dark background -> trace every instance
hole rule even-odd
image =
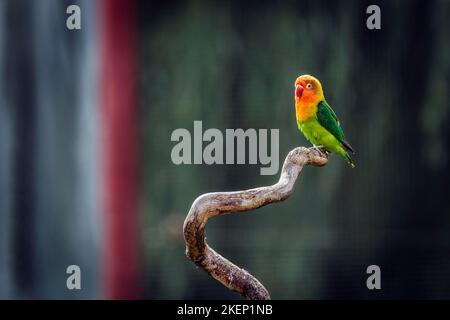
[[[376,1],[381,9],[382,29],[370,31],[366,27],[368,1],[258,1],[178,2],[176,6],[154,1],[140,5],[143,108],[146,121],[143,140],[146,145],[144,179],[146,222],[150,239],[146,241],[150,274],[148,280],[149,298],[231,298],[235,296],[188,263],[182,255],[183,245],[179,238],[172,238],[169,227],[182,221],[193,199],[206,191],[237,190],[273,183],[278,177],[259,176],[259,166],[175,166],[170,163],[170,151],[174,144],[168,142],[172,129],[180,127],[193,131],[193,120],[203,120],[203,128],[280,128],[280,162],[294,146],[308,145],[296,127],[293,97],[293,82],[299,74],[310,73],[321,79],[327,99],[339,116],[348,138],[356,150],[356,169],[352,170],[336,155],[325,168],[308,168],[303,172],[292,196],[285,203],[268,206],[250,214],[224,216],[210,222],[207,232],[208,242],[225,256],[251,272],[264,283],[274,298],[450,298],[450,215],[448,159],[450,150],[449,125],[450,44],[447,36],[450,31],[450,3],[443,1]],[[379,264],[382,275],[382,290],[375,292],[366,289],[366,266]],[[159,223],[167,227],[161,230]]]
[[[279,176],[260,176],[260,165],[174,165],[169,157],[175,143],[169,140],[173,129],[186,128],[193,134],[193,121],[202,119],[204,128],[280,129],[280,168],[287,153],[296,146],[309,145],[297,128],[294,109],[294,80],[303,73],[313,74],[322,82],[326,98],[338,115],[350,143],[356,149],[354,170],[335,155],[324,168],[305,167],[289,200],[246,213],[221,217],[208,222],[207,242],[227,258],[254,274],[266,287],[274,299],[344,299],[403,298],[450,299],[450,176],[448,169],[450,146],[450,93],[450,2],[446,1],[145,1],[108,1],[116,5],[108,23],[100,23],[108,0],[78,1],[83,13],[83,29],[74,34],[65,29],[65,9],[72,1],[0,1],[0,298],[103,298],[197,299],[240,298],[198,269],[185,256],[181,225],[194,199],[204,192],[245,189],[275,183]],[[124,200],[116,214],[138,226],[130,229],[122,222],[115,237],[108,236],[109,207],[104,205],[104,196]],[[76,293],[65,290],[65,266],[75,263],[83,268],[83,289]],[[120,158],[120,150],[126,161],[119,163],[117,171],[136,173],[112,181],[101,177],[103,162]],[[135,78],[134,99],[116,100],[118,108],[104,108],[105,95],[126,92],[130,77]],[[366,29],[366,8],[373,3],[381,7],[381,30]],[[366,267],[373,264],[381,266],[381,290],[368,291]],[[111,238],[118,242],[107,251],[124,265],[137,264],[137,269],[119,268],[107,273],[109,263],[101,258]],[[128,124],[114,128],[115,139],[102,140],[101,127],[111,119]],[[115,295],[103,293],[105,273],[113,275],[107,279],[121,279],[126,288],[117,285]],[[117,253],[131,244],[139,257],[131,262]],[[109,34],[112,46],[103,45],[104,26],[115,28]],[[124,199],[111,183],[133,191]],[[104,150],[118,140],[122,141],[115,154]],[[104,73],[121,65],[128,73]],[[120,240],[131,238],[137,239],[120,248]],[[125,58],[119,54],[125,47],[132,49]],[[123,141],[119,138],[129,131],[136,132]],[[134,142],[132,150],[121,148]],[[121,225],[129,231],[121,235]],[[131,12],[125,19],[120,12]],[[104,86],[114,80],[115,86]]]

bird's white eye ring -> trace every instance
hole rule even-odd
[[[312,84],[310,83],[309,82],[306,86],[307,89],[311,89],[312,88]]]

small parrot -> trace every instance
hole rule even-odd
[[[349,143],[347,142],[339,121],[335,113],[326,101],[323,93],[322,86],[319,80],[310,75],[302,75],[295,80],[295,102],[296,116],[298,127],[305,137],[309,141],[315,146],[324,148],[328,152],[333,152],[343,157],[353,169],[355,166],[347,151],[354,153],[353,149]]]

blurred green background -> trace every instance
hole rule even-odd
[[[294,80],[300,74],[311,73],[321,80],[327,99],[338,115],[350,142],[356,150],[356,169],[350,169],[343,160],[334,156],[325,168],[308,167],[302,173],[293,194],[286,202],[271,205],[253,212],[220,217],[212,220],[207,227],[208,243],[226,257],[252,273],[266,286],[274,299],[355,298],[450,298],[450,208],[448,163],[450,147],[449,135],[450,33],[450,1],[376,1],[381,8],[382,29],[370,31],[366,27],[368,1],[184,1],[168,4],[162,1],[141,1],[140,6],[140,82],[143,123],[141,135],[144,153],[142,209],[145,214],[146,292],[148,298],[237,298],[185,258],[181,226],[193,200],[204,192],[238,190],[275,183],[279,176],[260,176],[259,165],[173,165],[170,158],[171,149],[177,143],[169,141],[172,130],[185,127],[193,134],[193,120],[203,120],[203,128],[280,128],[280,163],[293,147],[309,144],[297,129],[294,111]],[[369,291],[366,287],[366,267],[372,264],[380,265],[382,275],[382,291]]]

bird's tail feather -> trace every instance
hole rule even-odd
[[[355,168],[355,165],[353,161],[347,152],[344,151],[343,154],[342,154],[347,163],[353,168]]]
[[[353,147],[345,140],[341,142],[343,143],[342,144],[345,148],[346,149],[351,152],[354,153],[355,153]]]

